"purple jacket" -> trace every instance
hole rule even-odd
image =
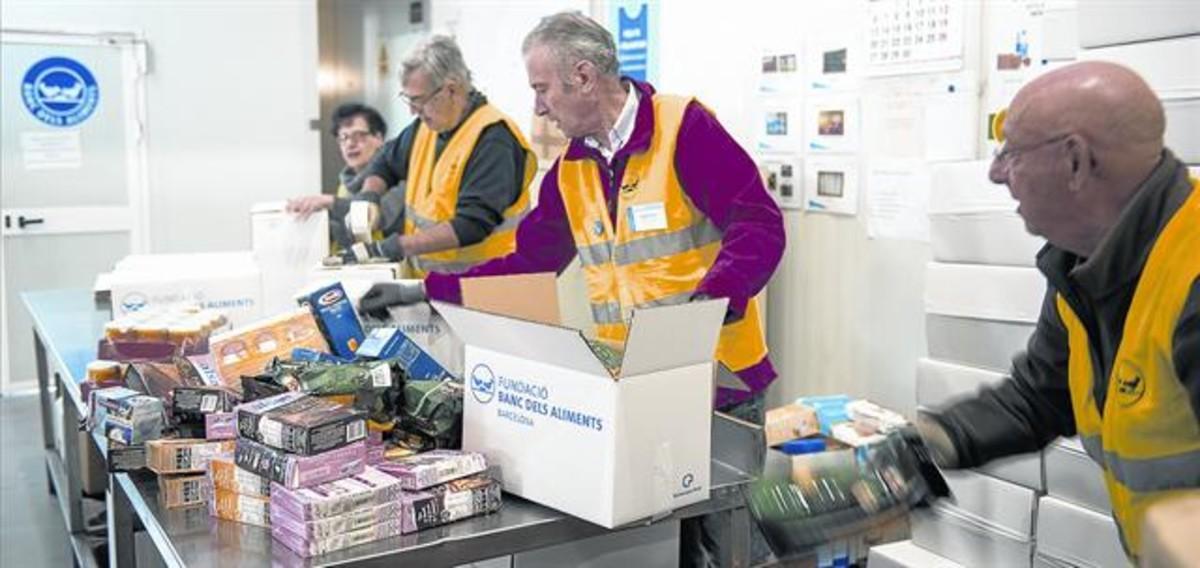
[[[723,231],[722,245],[713,266],[698,286],[696,293],[729,299],[729,310],[733,319],[741,317],[749,299],[764,289],[780,260],[786,243],[782,214],[765,189],[755,163],[709,112],[694,101],[684,113],[676,146],[675,167],[681,185],[691,201]],[[482,264],[460,275],[432,273],[426,278],[426,290],[431,299],[461,304],[460,278],[565,270],[577,253],[558,185],[558,160],[542,180],[538,204],[522,222],[516,232],[516,249],[512,254]],[[581,139],[572,139],[565,153],[568,159],[591,159],[597,161],[615,225],[615,198],[628,156],[648,150],[654,127],[654,114],[650,98],[655,92],[650,84],[629,80],[641,94],[634,129],[629,141],[614,155],[612,173],[598,150],[587,147]],[[764,391],[777,374],[766,356],[762,361],[737,374],[756,393]],[[720,388],[714,406],[722,408],[748,399],[751,393]]]

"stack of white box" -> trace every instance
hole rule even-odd
[[[1005,187],[987,181],[988,161],[937,164],[931,173],[930,222],[933,258],[926,271],[926,328],[929,358],[918,360],[916,397],[920,411],[941,407],[956,399],[973,395],[983,386],[1006,380],[1013,355],[1024,349],[1037,320],[1045,292],[1045,280],[1033,265],[1043,241],[1028,234]],[[913,552],[907,544],[872,552],[872,566],[934,565],[945,560],[967,566],[1032,566],[1038,499],[1045,489],[1040,451],[999,461],[975,471],[947,472],[947,479],[956,498],[913,516],[911,544],[925,552]],[[933,554],[943,558],[922,558],[918,564],[904,564],[900,559],[922,554]]]

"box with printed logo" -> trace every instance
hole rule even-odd
[[[382,471],[400,480],[402,489],[411,491],[420,490],[457,479],[486,471],[488,467],[487,460],[483,454],[453,450],[436,450],[393,460],[385,460],[376,467]]]
[[[320,555],[402,534],[402,521],[398,518],[391,518],[383,522],[367,526],[360,529],[336,534],[321,538],[307,538],[279,525],[272,525],[272,535],[275,540],[303,557],[308,557]]]
[[[364,339],[364,333],[353,304],[339,281],[329,285],[319,287],[297,298],[300,305],[309,308],[316,319],[333,354],[341,357],[352,358]]]
[[[441,380],[453,377],[447,370],[400,329],[388,327],[373,329],[356,353],[361,358],[396,360],[411,380]]]
[[[270,496],[271,481],[267,478],[237,466],[232,453],[214,457],[209,461],[208,470],[208,481],[212,488],[252,496],[265,498]]]
[[[171,402],[172,415],[176,423],[204,423],[207,416],[215,413],[230,412],[240,402],[238,396],[228,388],[212,386],[181,386],[173,389],[173,394]]]
[[[218,412],[205,415],[205,438],[209,440],[226,440],[235,439],[237,432],[237,417],[236,412]]]
[[[629,315],[627,338],[609,365],[579,330],[437,303],[433,306],[465,343],[464,450],[483,453],[505,473],[505,491],[609,528],[650,517],[708,499],[710,492],[712,397],[714,387],[713,356],[728,303],[724,299],[634,310]]]
[[[398,500],[402,490],[399,480],[372,467],[366,467],[360,472],[345,478],[306,488],[296,489],[277,488],[272,493],[273,511],[291,516],[303,522],[341,515],[364,508],[370,508]]]
[[[159,498],[164,507],[169,509],[204,505],[204,486],[207,477],[203,474],[181,474],[179,475],[162,475],[158,477],[159,493]]]
[[[364,412],[318,397],[293,391],[239,405],[237,409],[238,419],[238,432],[242,436],[283,451],[308,456],[318,454],[363,440],[366,436],[366,420]]]
[[[404,508],[402,516],[404,533],[409,533],[500,510],[502,498],[501,483],[486,476],[475,476],[459,479],[418,492],[406,492],[403,498]]]
[[[206,497],[211,517],[263,527],[271,527],[270,508],[270,501],[266,498],[247,495],[224,489],[214,488],[208,490]]]
[[[362,472],[365,467],[366,451],[366,443],[362,441],[313,456],[302,456],[275,449],[246,438],[240,438],[236,440],[235,463],[241,468],[253,473],[267,478],[287,488],[309,487],[347,477]]]
[[[241,391],[240,377],[260,374],[277,357],[288,357],[295,348],[307,348],[320,351],[327,351],[329,347],[313,314],[305,308],[296,308],[291,311],[268,319],[258,321],[212,337],[210,341],[210,349],[221,379],[237,392]]]

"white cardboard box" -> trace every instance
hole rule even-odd
[[[234,327],[245,325],[261,317],[263,298],[260,271],[250,252],[233,253],[201,253],[193,255],[138,255],[121,260],[108,279],[111,290],[114,317],[125,316],[147,308],[159,308],[177,305],[196,305],[223,313]]]
[[[1037,505],[1038,493],[1030,488],[1024,487],[973,471],[958,470],[943,472],[954,498],[952,507],[979,521],[990,529],[1031,539],[1034,533],[1034,513]]]
[[[1121,545],[1116,524],[1110,516],[1049,497],[1042,497],[1038,511],[1037,546],[1037,555],[1074,566],[1116,567],[1128,566],[1129,562]]]
[[[868,553],[867,568],[963,568],[961,565],[917,546],[910,540],[906,540],[872,547]]]
[[[1017,204],[1005,186],[992,183],[988,177],[989,160],[935,164],[931,170],[931,190],[929,208],[931,242],[933,257],[935,261],[1026,266],[1034,266],[1036,254],[1046,241],[1027,233],[1023,219],[1015,212]]]
[[[305,285],[311,268],[320,264],[330,251],[328,212],[320,211],[303,220],[285,210],[286,202],[255,203],[250,212],[252,249],[262,271],[263,287],[263,314],[269,316],[287,311],[295,306],[294,294]]]
[[[1181,161],[1190,164],[1200,164],[1200,94],[1194,94],[1187,98],[1180,98],[1164,99],[1163,103],[1166,120],[1166,131],[1164,135],[1166,146],[1172,150]]]
[[[927,314],[925,320],[928,355],[933,358],[1007,373],[1012,367],[1013,356],[1026,349],[1029,339],[1036,327],[1035,323],[1029,322],[1002,321],[935,314]]]
[[[1101,468],[1088,456],[1077,438],[1065,438],[1057,440],[1045,449],[1045,471],[1047,492],[1050,496],[1106,514],[1111,511],[1111,503]]]
[[[1081,50],[1078,54],[1079,60],[1101,60],[1120,64],[1135,70],[1161,98],[1170,98],[1200,91],[1200,65],[1180,65],[1181,62],[1200,62],[1200,35]]]
[[[1086,48],[1117,44],[1149,41],[1200,33],[1200,10],[1196,9],[1195,3],[1187,0],[1149,0],[1127,1],[1105,0],[1077,0],[1079,44]]]
[[[1037,321],[1047,286],[1045,278],[1036,268],[931,262],[927,264],[926,275],[925,304],[927,313],[1000,321],[1033,323]]]
[[[433,305],[465,344],[464,450],[482,452],[502,470],[506,491],[608,528],[632,522],[707,499],[710,491],[710,433],[713,387],[713,355],[726,306],[724,299],[634,311],[619,373],[612,374],[577,330],[484,313],[441,303]]]
[[[999,531],[963,514],[952,507],[936,505],[932,509],[915,512],[912,517],[912,540],[914,544],[964,566],[1005,568],[1031,566],[1034,549],[1033,538],[1005,531]]]

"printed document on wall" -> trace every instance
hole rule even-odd
[[[879,160],[869,164],[866,186],[867,197],[868,233],[869,238],[878,238],[929,242],[928,206],[930,183],[929,171],[922,160]]]
[[[858,184],[859,162],[857,158],[815,156],[808,159],[805,170],[804,207],[808,211],[849,215],[856,215],[858,211]]]
[[[964,28],[967,16],[966,3],[959,0],[872,0],[868,5],[868,19],[866,23],[868,38],[868,74],[876,76],[919,73],[960,69],[963,65],[965,38]]]

